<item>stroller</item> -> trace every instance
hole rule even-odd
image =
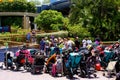
[[[106,68],[107,67],[110,60],[112,60],[113,56],[114,56],[114,52],[106,49],[104,51],[104,55],[102,59],[101,57],[101,65]]]
[[[60,52],[58,47],[54,48],[51,55],[46,61],[46,66],[45,64],[46,68],[45,66],[45,72],[47,72],[51,74],[52,66],[56,61],[56,57],[59,53],[60,55]]]
[[[84,78],[85,77],[86,77],[90,78],[93,73],[94,78],[95,77],[98,77],[96,76],[98,75],[94,74],[95,70],[96,58],[96,56],[92,56],[94,55],[88,57],[88,54],[84,53],[80,53],[81,55],[80,68],[80,76]]]
[[[66,66],[69,78],[73,78],[74,73],[75,74],[78,74],[77,71],[80,64],[81,59],[81,55],[78,53],[71,52],[73,53],[69,53],[69,55],[68,59],[65,64]]]
[[[62,76],[63,72],[63,63],[61,55],[57,55],[56,57],[56,61],[53,65],[52,63],[52,68],[51,72],[52,76],[55,76],[53,77],[58,76],[59,76],[60,73],[62,77],[63,75]]]
[[[106,49],[104,51],[104,57],[102,61],[101,59],[101,63],[103,66],[103,68],[104,66],[106,71],[107,69],[107,77],[113,77],[111,76],[116,74],[115,68],[117,61],[114,57],[115,54],[112,50]],[[103,73],[103,76],[105,76],[105,73]]]
[[[28,67],[28,62],[30,58],[30,52],[26,49],[23,48],[21,49],[20,50],[16,52],[16,59],[14,61],[16,66],[16,70],[19,70],[21,68],[19,67],[24,67],[25,70],[27,65]]]
[[[36,54],[35,55],[34,62],[32,63],[31,70],[32,75],[33,74],[37,73],[41,73],[43,71],[45,60],[45,56],[39,53],[38,53]]]
[[[106,67],[107,73],[107,77],[110,77],[108,78],[113,77],[111,76],[116,74],[115,68],[117,61],[110,61],[108,64],[107,69]],[[103,76],[105,76],[105,73],[103,73]]]
[[[8,69],[9,68],[13,70],[14,69],[13,64],[14,53],[12,51],[8,51],[4,53],[4,66]]]

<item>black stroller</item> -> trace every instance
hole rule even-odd
[[[98,77],[96,76],[98,75],[94,74],[95,70],[96,59],[96,55],[93,56],[91,53],[91,51],[87,49],[82,49],[84,50],[80,50],[79,54],[81,55],[80,66],[80,76],[84,78],[86,77],[90,78],[92,74],[94,77]],[[96,54],[96,53],[97,52],[93,53]],[[91,48],[91,50],[92,50],[92,49]]]
[[[31,73],[33,74],[37,73],[41,73],[43,71],[45,60],[45,56],[39,53],[38,52],[35,56],[34,61],[32,64],[31,69]]]

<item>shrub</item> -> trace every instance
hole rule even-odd
[[[48,30],[58,30],[56,31],[60,30],[63,26],[64,22],[63,21],[64,18],[61,12],[58,12],[54,10],[45,10],[43,11],[36,17],[34,22],[37,23],[39,29]]]
[[[90,36],[90,31],[89,33],[87,29],[82,27],[79,25],[73,25],[75,26],[70,26],[68,27],[69,35],[70,37],[74,37],[79,36],[77,37],[83,38],[87,36]]]

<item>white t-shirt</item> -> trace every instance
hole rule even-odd
[[[87,45],[91,45],[92,43],[92,41],[91,40],[87,40]]]
[[[72,49],[72,41],[70,39],[67,43],[68,49]]]
[[[87,42],[84,38],[82,41],[82,43],[84,48],[86,48],[87,44]]]

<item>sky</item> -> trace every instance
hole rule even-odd
[[[41,3],[43,0],[40,0]]]

